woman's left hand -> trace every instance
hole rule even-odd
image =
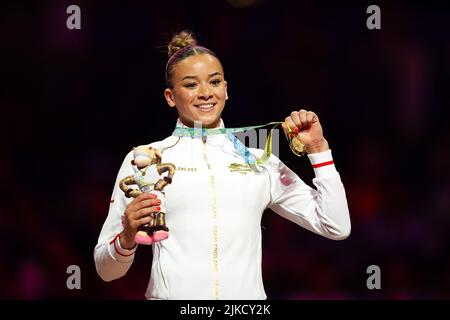
[[[288,138],[289,134],[288,125],[291,131],[291,134],[296,134],[305,146],[305,151],[310,154],[329,150],[328,142],[324,139],[323,132],[318,116],[314,112],[301,109],[301,110],[292,112],[291,115],[285,118],[285,122],[282,123],[282,127],[285,134]]]

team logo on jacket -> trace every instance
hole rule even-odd
[[[231,173],[232,172],[237,172],[243,175],[248,174],[246,173],[251,173],[252,171],[251,167],[246,163],[231,163],[228,167]]]
[[[197,172],[197,168],[195,167],[182,167],[178,166],[176,169],[177,171],[190,172]]]

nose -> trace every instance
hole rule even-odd
[[[200,99],[209,100],[207,99],[212,98],[212,92],[208,86],[209,85],[203,85],[199,87],[198,96]]]

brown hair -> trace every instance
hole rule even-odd
[[[178,62],[190,56],[204,54],[209,54],[217,58],[216,54],[210,50],[197,44],[197,41],[191,31],[184,30],[174,35],[171,39],[168,45],[168,54],[169,58],[166,67],[166,71],[165,75],[166,79],[166,83],[169,88],[173,88],[173,85],[171,81],[172,74],[175,66]]]

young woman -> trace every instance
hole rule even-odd
[[[330,239],[338,240],[345,239],[350,234],[350,218],[343,184],[333,162],[331,151],[325,138],[317,115],[311,111],[301,110],[292,112],[282,125],[285,134],[296,132],[303,143],[315,173],[314,189],[307,185],[275,156],[271,155],[266,163],[259,166],[261,170],[252,170],[236,147],[229,135],[220,134],[203,137],[171,135],[162,141],[150,143],[151,147],[161,151],[163,162],[175,164],[177,168],[172,183],[165,188],[167,213],[166,219],[170,235],[168,239],[153,244],[153,260],[150,279],[146,295],[147,299],[266,299],[261,273],[261,220],[264,210],[269,208],[281,216],[307,229]],[[177,109],[179,116],[176,127],[192,128],[198,122],[205,128],[224,128],[224,123],[220,117],[227,99],[227,85],[221,63],[212,51],[199,45],[189,32],[181,32],[173,37],[169,45],[169,58],[166,69],[167,87],[164,92],[168,105]],[[125,275],[132,264],[137,246],[134,239],[139,227],[150,222],[150,214],[159,210],[160,202],[150,193],[144,193],[134,199],[126,198],[118,184],[121,179],[134,173],[131,163],[133,156],[131,151],[126,157],[119,171],[114,188],[109,212],[100,235],[94,254],[97,272],[103,280],[110,281]],[[263,150],[249,148],[253,156],[260,157]]]

